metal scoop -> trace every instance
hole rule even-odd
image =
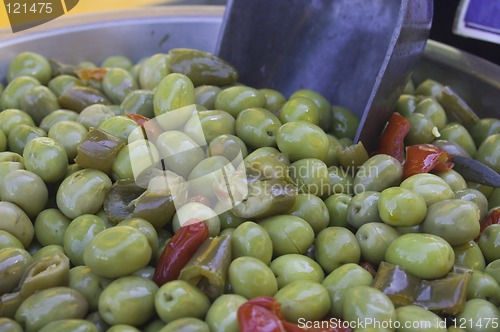
[[[355,140],[362,142],[368,151],[374,151],[381,132],[417,61],[423,52],[430,29],[433,10],[433,0],[228,0],[216,53],[239,69],[241,82],[259,88],[273,88],[288,96],[298,89],[307,88],[322,94],[333,104],[340,105],[352,110],[361,121]]]
[[[372,152],[376,149],[379,136],[424,49],[431,25],[434,0],[228,0],[216,50],[220,57],[227,60],[238,68],[241,82],[259,88],[273,88],[288,96],[298,89],[307,88],[322,94],[333,104],[343,106],[353,111],[361,121],[354,142],[361,141],[368,151]],[[455,161],[457,169],[465,179],[496,187],[500,187],[500,175],[479,162],[470,158],[456,157]]]

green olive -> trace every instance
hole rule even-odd
[[[492,303],[498,306],[500,303],[500,287],[497,281],[492,276],[487,273],[477,270],[473,270],[471,277],[467,286],[467,299],[480,298],[487,300]]]
[[[20,109],[20,98],[30,90],[35,87],[42,85],[37,79],[29,76],[21,76],[13,79],[5,88],[0,98],[0,102],[3,110],[12,109]],[[26,112],[26,116],[29,116]]]
[[[296,216],[300,217],[309,223],[313,229],[316,234],[327,227],[330,221],[328,208],[323,200],[317,196],[310,194],[298,194],[296,197],[295,203],[289,213]]]
[[[216,109],[223,110],[231,114],[236,119],[239,113],[245,109],[256,107],[264,107],[266,103],[266,97],[261,91],[247,86],[232,86],[221,91],[217,96],[214,104]]]
[[[448,273],[453,266],[455,258],[453,250],[449,243],[442,238],[438,236],[430,234],[408,233],[396,238],[389,246],[386,251],[385,260],[390,263],[399,265],[416,276],[425,279],[434,279],[442,277]]]
[[[456,171],[452,169],[444,172],[436,172],[435,174],[437,175],[445,181],[450,187],[454,192],[459,191],[464,189],[467,188],[467,184],[465,180],[460,173],[456,172]]]
[[[86,248],[93,238],[99,233],[106,229],[106,225],[102,219],[94,215],[88,214],[84,214],[72,220],[64,233],[63,242],[64,250],[73,264],[77,266],[84,264],[83,255]]]
[[[97,328],[99,332],[104,332],[106,331],[111,327],[103,320],[98,311],[95,311],[90,313],[85,317],[86,321],[92,322]]]
[[[151,223],[144,219],[140,218],[133,218],[124,220],[117,224],[117,226],[129,226],[137,229],[141,231],[147,238],[150,246],[152,250],[153,254],[157,252],[158,248],[158,236],[157,232]]]
[[[430,79],[426,79],[417,86],[415,90],[415,95],[420,95],[434,97],[440,95],[443,89],[444,88],[442,84],[434,80]]]
[[[108,330],[107,328],[106,332],[139,332],[142,331],[130,325],[124,324],[118,324],[111,326]]]
[[[175,280],[166,283],[158,289],[155,296],[154,303],[155,308],[158,315],[164,322],[169,323],[177,319],[189,317],[203,319],[207,313],[210,306],[210,301],[208,297],[197,288],[186,281],[180,280]]]
[[[81,319],[62,319],[64,320],[59,320],[51,322],[45,325],[40,331],[41,332],[98,332],[97,327],[91,322]]]
[[[217,96],[222,90],[220,87],[213,85],[202,85],[195,88],[195,98],[196,104],[201,105],[209,109],[215,109],[215,100]]]
[[[209,326],[211,331],[226,332],[236,332],[240,331],[237,316],[238,308],[247,301],[244,297],[234,294],[224,294],[215,300],[210,307],[207,313],[205,321]]]
[[[56,76],[49,81],[47,85],[50,90],[58,97],[62,94],[68,89],[69,89],[74,86],[84,86],[83,82],[81,80],[74,76],[64,74],[62,75]]]
[[[129,226],[116,226],[102,231],[95,236],[86,247],[83,254],[83,260],[86,265],[91,268],[93,272],[103,277],[114,278],[130,274],[147,265],[151,259],[152,255],[152,249],[148,242],[148,238],[141,231]]]
[[[468,152],[455,142],[447,140],[441,139],[437,139],[433,141],[430,143],[441,148],[451,155],[457,155],[467,157],[471,157]]]
[[[290,163],[288,156],[277,149],[273,147],[262,147],[256,149],[247,156],[244,161],[250,163],[257,159],[258,159],[265,156],[274,158],[283,163],[287,165],[291,164]]]
[[[231,245],[233,258],[245,256],[253,257],[259,259],[267,265],[271,262],[273,250],[272,241],[269,235],[264,228],[257,223],[247,221],[236,227],[231,236]]]
[[[159,332],[211,332],[207,323],[199,319],[190,317],[186,317],[184,318],[180,318],[176,320],[171,322],[162,328]]]
[[[57,208],[69,218],[75,218],[83,214],[96,213],[103,205],[106,192],[111,186],[111,180],[106,174],[98,170],[92,169],[82,169],[66,177],[60,185],[57,191]]]
[[[23,153],[24,164],[26,169],[40,176],[45,183],[53,183],[63,179],[66,173],[68,165],[68,158],[65,150],[62,145],[53,139],[48,137],[40,137],[30,140],[25,147]]]
[[[326,273],[330,273],[344,264],[349,263],[358,263],[361,256],[361,250],[355,235],[348,229],[341,227],[328,227],[320,232],[317,236],[314,242],[315,248],[315,253],[316,261],[319,263]]]
[[[425,98],[418,103],[414,111],[416,113],[420,113],[426,116],[431,119],[435,126],[440,130],[444,128],[447,122],[447,117],[445,112],[441,105],[433,98]]]
[[[52,208],[41,211],[37,216],[34,223],[34,227],[36,239],[43,245],[45,246],[53,244],[63,245],[63,241],[64,235],[66,231],[70,224],[71,220],[65,216],[62,212],[57,209]]]
[[[371,222],[363,225],[358,229],[355,235],[360,247],[361,253],[361,257],[365,260],[375,265],[377,265],[385,259],[385,254],[389,246],[400,234],[396,228],[384,223],[376,222]]]
[[[434,204],[429,207],[422,225],[423,232],[436,235],[444,239],[453,246],[462,244],[479,236],[480,226],[479,222],[480,214],[477,205],[473,202],[460,199],[450,199],[441,201]]]
[[[497,172],[500,172],[500,134],[496,134],[488,137],[482,142],[478,149],[475,157],[477,160],[482,162],[493,169]]]
[[[99,276],[93,272],[89,267],[85,266],[76,266],[71,268],[69,272],[69,278],[68,285],[69,287],[78,291],[85,297],[89,306],[89,310],[97,310],[99,298],[103,290],[108,282],[108,280]]]
[[[67,287],[54,287],[42,290],[33,294],[24,301],[16,312],[15,319],[24,327],[26,332],[37,331],[50,322],[63,319],[79,319],[84,318],[88,309],[88,305],[84,297],[77,291]]]
[[[331,119],[332,115],[330,102],[324,97],[320,94],[314,91],[307,89],[302,89],[294,92],[290,97],[290,100],[294,98],[299,97],[307,98],[314,102],[318,108],[319,112],[319,126],[326,131],[330,128],[331,124]]]
[[[442,139],[454,142],[461,146],[462,148],[468,152],[471,157],[475,157],[477,150],[476,146],[472,138],[467,130],[463,125],[456,123],[450,123],[443,128],[440,132],[441,134],[440,139]]]
[[[3,152],[7,150],[7,146],[8,142],[7,143],[7,138],[4,132],[0,128],[0,152]]]
[[[184,133],[179,131],[166,131],[159,135],[156,142],[156,146],[165,165],[168,169],[186,178],[196,165],[206,157],[203,151],[194,140]]]
[[[495,305],[483,299],[471,299],[466,302],[462,311],[456,317],[457,326],[464,328],[468,331],[475,332],[491,332],[498,331],[498,326],[496,323],[500,318],[500,311]]]
[[[187,76],[177,73],[171,73],[162,78],[156,87],[153,103],[154,107],[154,114],[157,116],[176,109],[196,103],[195,102],[195,96],[193,83],[191,81]]]
[[[0,331],[3,332],[23,332],[21,325],[14,320],[9,318],[0,318]]]
[[[68,120],[73,121],[77,120],[79,114],[73,111],[60,109],[52,112],[48,115],[43,118],[39,125],[39,127],[47,132],[49,131],[53,124],[54,124],[60,121]]]
[[[297,323],[301,318],[310,321],[319,320],[325,317],[329,311],[331,306],[330,299],[326,287],[319,283],[307,280],[298,280],[290,283],[280,289],[275,295],[276,300],[282,304],[280,310],[287,321],[293,322]]]
[[[272,296],[277,292],[278,288],[277,280],[270,267],[257,258],[245,256],[234,259],[229,266],[228,275],[228,279],[231,285],[233,292],[246,298],[252,298],[260,296]]]
[[[406,305],[396,309],[397,320],[403,328],[397,330],[404,331],[420,331],[425,328],[426,331],[441,332],[447,332],[445,321],[440,317],[431,311],[427,310],[420,306],[414,305]]]
[[[145,59],[141,66],[139,70],[139,81],[141,88],[145,89],[152,90],[156,87],[161,80],[170,73],[169,64],[170,59],[167,55],[162,53],[158,53],[151,56]]]
[[[98,128],[116,137],[120,138],[124,141],[128,140],[131,133],[137,128],[138,128],[138,124],[133,120],[126,116],[120,115],[118,116],[111,117],[105,120],[100,123]]]
[[[419,100],[416,96],[408,94],[403,94],[399,96],[398,100],[394,109],[394,112],[396,112],[407,118],[414,112],[419,101],[417,100]]]
[[[106,72],[102,81],[102,89],[109,99],[115,104],[121,104],[125,98],[127,94],[133,91],[138,89],[138,85],[132,76],[126,69],[120,68],[114,67],[116,68],[109,68]]]
[[[474,141],[475,145],[479,147],[484,140],[488,137],[492,135],[500,133],[500,120],[496,118],[482,118],[470,126],[469,132]]]
[[[34,236],[34,229],[33,224],[27,214],[19,207],[15,203],[0,201],[0,229],[8,232],[15,236],[23,245],[24,247],[28,247],[31,243]]]
[[[287,101],[280,107],[278,116],[279,120],[283,123],[294,121],[304,121],[319,125],[320,115],[321,114],[317,105],[313,101],[308,98],[304,97],[298,96],[291,98]]]
[[[61,245],[53,244],[50,245],[41,247],[36,252],[32,252],[32,256],[34,261],[39,261],[48,257],[51,257],[57,255],[61,255],[66,256],[64,249]]]
[[[453,248],[455,256],[455,264],[469,267],[475,270],[483,271],[485,268],[485,259],[478,244],[472,240],[457,246],[454,246]]]
[[[330,316],[339,318],[343,317],[343,304],[345,300],[350,301],[346,298],[345,294],[347,290],[353,287],[362,285],[367,286],[371,286],[374,277],[366,270],[357,264],[353,263],[347,263],[337,268],[327,275],[322,283],[327,289],[331,303],[331,308],[329,312]]]
[[[52,69],[50,64],[48,60],[43,56],[39,54],[31,52],[23,52],[16,55],[9,65],[7,70],[6,77],[8,82],[10,82],[16,78],[21,76],[28,75],[33,77],[37,79],[42,84],[47,84],[50,79],[52,75]]]
[[[272,241],[273,247],[273,256],[276,257],[286,254],[305,254],[308,248],[313,244],[314,238],[314,231],[310,225],[303,219],[299,217],[291,215],[278,215],[263,219],[259,224],[261,226],[267,231]]]
[[[479,210],[480,216],[481,221],[488,213],[488,200],[483,193],[475,189],[471,188],[466,188],[461,190],[455,190],[455,198],[458,199],[474,202],[477,206]]]
[[[27,125],[32,127],[36,126],[33,120],[27,113],[17,109],[4,109],[0,114],[0,130],[2,130],[5,136],[9,137],[8,136],[12,129],[20,125]]]
[[[440,137],[439,130],[433,122],[429,117],[421,113],[412,113],[408,118],[410,125],[410,129],[408,133],[405,137],[405,143],[408,145],[431,143],[435,138]]]
[[[195,218],[206,223],[208,227],[210,237],[211,236],[217,236],[220,232],[221,226],[220,221],[216,212],[212,209],[204,204],[196,202],[189,202],[182,206],[178,209],[173,217],[172,221],[173,231],[175,232],[187,221],[192,218]]]
[[[383,322],[392,321],[396,320],[396,311],[394,306],[390,299],[383,293],[379,290],[371,286],[359,285],[347,289],[344,296],[346,300],[343,303],[343,318],[347,321],[361,321],[368,322],[366,327],[370,327],[371,324],[380,324]]]
[[[325,275],[320,265],[312,259],[304,255],[294,254],[286,254],[278,257],[271,262],[270,267],[276,277],[278,285],[278,289],[280,289],[294,281],[299,280],[307,280],[319,283],[323,282]]]
[[[303,158],[292,163],[289,168],[289,173],[291,178],[297,186],[299,190],[299,193],[320,196],[324,196],[329,192],[330,186],[330,179],[328,169],[326,165],[322,160],[314,158]]]
[[[450,186],[441,178],[436,175],[428,173],[421,173],[409,177],[403,181],[400,185],[400,187],[410,190],[421,195],[424,199],[428,207],[435,203],[443,200],[450,199],[454,198],[454,193]]]
[[[13,171],[18,170],[25,169],[23,163],[19,162],[8,161],[2,162],[4,161],[0,161],[0,184],[4,179],[7,174]]]
[[[329,214],[329,222],[328,226],[348,227],[347,217],[348,211],[348,205],[352,198],[350,195],[342,193],[337,193],[330,196],[324,201],[327,207]]]
[[[105,121],[115,116],[115,115],[109,106],[100,104],[93,104],[85,108],[79,113],[77,118],[73,120],[81,124],[87,129],[94,128],[98,128]]]
[[[410,190],[400,187],[393,187],[382,190],[378,202],[378,209],[380,217],[386,224],[394,226],[414,226],[420,224],[426,216],[427,210],[427,206],[425,200],[421,195]]]
[[[285,96],[280,92],[276,90],[272,89],[260,89],[261,92],[265,95],[266,99],[266,103],[264,107],[266,109],[271,111],[272,112],[276,112],[280,106],[284,104],[287,100]]]
[[[121,104],[120,107],[126,114],[138,114],[150,118],[154,118],[154,106],[153,108],[154,93],[149,90],[142,90],[138,89],[130,92],[126,95]]]
[[[499,285],[500,285],[500,259],[498,259],[491,262],[485,267],[484,272],[488,273],[491,276],[496,280]]]
[[[341,106],[332,105],[331,112],[331,117],[332,121],[331,124],[330,129],[333,135],[338,138],[348,138],[353,139],[357,131],[359,124],[359,120],[355,114],[351,111]]]
[[[100,314],[107,323],[112,325],[121,324],[126,324],[134,326],[138,326],[147,322],[155,315],[155,297],[159,287],[151,280],[135,276],[127,276],[116,279],[112,282],[104,289],[99,297],[98,305]]]
[[[329,142],[328,137],[324,131],[319,127],[311,123],[303,121],[293,121],[284,124],[276,131],[276,142],[280,151],[288,155],[291,161],[294,161],[305,158],[316,158],[325,161],[327,156],[329,147]]]
[[[35,173],[25,170],[16,170],[7,174],[0,185],[0,198],[4,201],[12,202],[16,204],[25,211],[27,215],[33,218],[44,209],[48,201],[48,191],[47,187],[41,178]]]
[[[356,229],[360,228],[364,224],[371,222],[381,222],[380,214],[378,209],[380,193],[375,191],[365,191],[355,195],[349,202],[347,209],[347,223],[352,227]]]
[[[500,224],[492,224],[485,229],[482,233],[479,239],[478,243],[480,248],[483,253],[485,258],[488,263],[500,258]]]
[[[263,108],[257,107],[253,107],[241,111],[236,118],[235,128],[237,136],[241,138],[246,145],[255,149],[262,147],[272,147],[276,146],[276,137],[278,129],[281,127],[282,123],[274,114]]]
[[[0,230],[0,250],[7,248],[15,248],[24,249],[24,245],[12,234],[4,230]]]
[[[247,147],[243,141],[237,136],[229,134],[222,134],[217,136],[211,140],[208,146],[207,152],[208,156],[215,156],[219,155],[224,157],[233,163],[236,168],[241,161],[241,159],[247,158],[248,152]]]
[[[60,109],[57,96],[48,88],[45,86],[37,86],[28,91],[19,98],[19,104],[20,108],[31,116],[35,122],[35,123],[40,124],[43,118],[50,114],[52,112]]]
[[[48,137],[53,139],[62,145],[65,150],[69,160],[73,161],[77,154],[77,148],[80,143],[84,140],[88,132],[86,128],[81,124],[75,121],[64,120],[56,123],[51,127],[48,133]]]
[[[391,156],[383,154],[378,154],[368,159],[358,170],[354,178],[353,189],[355,193],[360,193],[364,191],[378,191],[380,192],[385,189],[390,187],[399,185],[402,177],[402,165],[398,160]]]
[[[15,130],[11,130],[8,136],[8,142],[9,150],[22,155],[25,147],[29,141],[33,140],[34,138],[43,137],[47,136],[47,133],[43,130],[37,127],[33,127],[28,125],[21,124],[21,125],[15,127]]]
[[[30,254],[22,248],[16,248],[12,247],[8,248],[0,249],[0,276],[2,281],[0,284],[0,294],[4,294],[14,292],[18,285],[24,273],[31,264],[33,260]]]
[[[498,206],[500,206],[500,188],[495,188],[487,199],[488,199],[488,209],[492,209]],[[0,171],[0,181],[1,179],[1,169]],[[482,193],[483,195],[485,194],[483,193]],[[1,162],[0,164],[1,166]]]

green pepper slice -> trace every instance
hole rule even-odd
[[[213,301],[225,292],[225,290],[229,266],[231,262],[231,243],[229,234],[207,239],[200,247],[184,268],[180,271],[179,279],[186,281],[196,286]]]

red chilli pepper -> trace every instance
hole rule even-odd
[[[481,220],[480,225],[480,234],[482,234],[485,229],[489,226],[495,224],[500,224],[500,207],[497,207],[492,210],[486,217]]]
[[[403,180],[415,174],[431,172],[429,171],[433,170],[441,172],[450,170],[453,166],[452,160],[449,154],[441,148],[431,144],[417,144],[417,145],[406,146],[406,160],[403,166]]]
[[[410,129],[410,124],[408,120],[398,113],[396,112],[391,115],[391,116],[386,127],[383,132],[380,138],[377,153],[382,154],[386,154],[390,155],[398,160],[402,163],[404,159],[404,138],[408,133]]]
[[[205,223],[195,219],[191,219],[175,233],[171,240],[166,246],[161,255],[153,276],[153,281],[159,286],[161,286],[167,282],[177,279],[182,269],[187,263],[201,245],[208,237],[208,228]],[[195,221],[191,223],[190,221]]]
[[[157,121],[153,121],[146,117],[139,114],[127,113],[126,112],[126,116],[134,121],[140,126],[142,127],[143,131],[144,134],[146,138],[154,143],[155,142],[157,137],[162,133],[162,130]]]
[[[136,122],[138,125],[143,126],[144,126],[144,122],[145,123],[150,120],[150,119],[142,115],[133,113],[126,113],[126,116]]]
[[[348,328],[342,328],[330,327],[322,328],[315,327],[307,328],[303,328],[297,325],[286,321],[280,310],[281,304],[272,297],[262,296],[250,300],[239,307],[237,315],[241,332],[347,332],[352,330]],[[328,326],[329,322],[325,321],[323,322],[309,322],[311,325]]]
[[[75,73],[80,79],[84,80],[88,80],[92,79],[100,81],[103,80],[103,79],[107,72],[107,68],[86,68],[88,69],[83,69],[75,70]]]

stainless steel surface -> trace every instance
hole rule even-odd
[[[422,54],[431,27],[433,0],[319,0],[308,2],[301,0],[228,0],[216,53],[239,68],[240,79],[243,83],[260,88],[266,87],[275,89],[289,95],[298,89],[307,88],[319,92],[333,103],[344,106],[353,111],[361,120],[355,140],[361,140],[369,151],[375,150],[377,141],[372,139],[380,134],[414,66]]]
[[[167,50],[173,47],[192,47],[214,52],[221,24],[224,6],[169,6],[116,11],[109,13],[63,17],[33,29],[15,34],[13,39],[10,29],[0,30],[0,78],[4,78],[7,66],[15,55],[23,51],[34,51],[59,60],[74,63],[84,60],[90,60],[98,63],[108,55],[123,54],[137,60],[142,57]],[[419,83],[426,78],[432,78],[449,85],[461,95],[481,117],[500,117],[500,66],[445,45],[429,40],[424,53],[413,74],[414,82]]]

